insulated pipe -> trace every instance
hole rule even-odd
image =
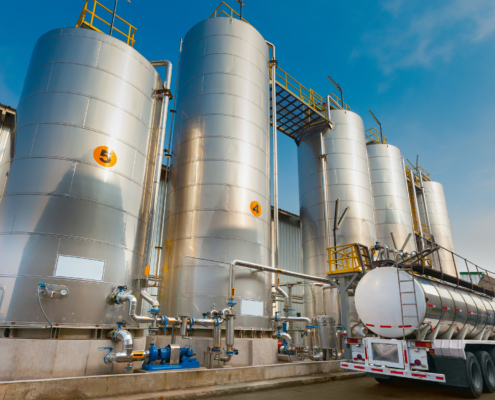
[[[280,338],[285,340],[288,344],[291,344],[292,343],[292,339],[290,335],[291,334],[289,334],[285,332],[281,332],[280,334]]]
[[[140,293],[143,299],[149,303],[151,306],[152,304],[152,310],[156,310],[159,311],[159,302],[149,294],[145,291],[147,290],[143,288]]]
[[[152,322],[152,319],[148,317],[136,315],[136,311],[137,303],[136,297],[129,293],[120,293],[122,294],[117,294],[115,300],[116,304],[121,304],[125,302],[130,302],[129,309],[129,316],[131,320],[137,323],[148,323]]]
[[[389,258],[389,250],[388,246],[381,244],[377,242],[378,243],[371,247],[372,250],[379,250],[377,249],[384,250],[385,252],[385,259],[388,260]]]
[[[307,326],[311,326],[311,319],[307,317],[300,317],[292,316],[286,317],[282,316],[278,316],[273,319],[277,322],[279,321],[298,322],[306,322]]]
[[[330,246],[329,224],[328,209],[327,184],[326,163],[326,157],[324,140],[323,133],[323,129],[320,135],[320,144],[321,150],[320,159],[320,163],[322,175],[322,182],[323,200],[324,204],[325,234],[326,244],[327,250]],[[331,111],[328,110],[329,116]]]
[[[323,285],[322,288],[323,306],[323,309],[324,315],[327,315],[326,306],[326,301],[325,290],[334,288],[334,286],[330,284],[326,285]]]
[[[284,298],[284,315],[287,316],[288,316],[289,303],[289,297],[287,293],[279,286],[278,281],[278,275],[276,278],[276,288],[277,292],[281,294]]]
[[[120,329],[115,332],[115,340],[123,342],[123,345],[125,352],[128,356],[132,356],[133,348],[133,341],[132,336],[130,332],[126,330]]]
[[[279,220],[278,211],[279,213],[278,204],[278,161],[277,148],[278,144],[277,137],[277,111],[276,104],[277,106],[276,97],[276,52],[274,44],[266,41],[267,45],[272,48],[271,72],[272,80],[272,97],[271,101],[272,115],[272,126],[273,148],[272,152],[273,156],[273,191],[274,213],[274,227],[273,231],[274,239],[274,259],[275,263],[274,267],[278,268],[279,264],[279,245],[278,224]]]
[[[235,286],[235,266],[239,266],[249,268],[260,271],[273,272],[271,273],[279,274],[321,283],[328,284],[328,279],[300,273],[289,271],[279,269],[249,262],[240,260],[235,260],[230,263],[229,276],[230,288],[228,297],[230,302],[234,300]]]
[[[316,307],[316,296],[314,291],[315,289],[315,285],[314,283],[310,283],[310,289],[312,298],[313,312],[315,316],[317,314]]]
[[[215,325],[213,329],[213,348],[215,349],[219,349],[221,346],[221,326],[219,325]]]
[[[147,255],[145,261],[145,265],[149,265],[154,241],[155,223],[158,204],[160,178],[164,147],[167,118],[169,103],[169,97],[165,92],[162,107],[162,113],[160,118],[159,141],[157,148],[156,156],[155,175],[154,179],[153,196],[152,210],[149,217],[150,219],[148,229],[149,239],[147,249]],[[166,67],[166,72],[164,84],[164,88],[170,92],[172,73],[172,63],[168,60],[159,60],[155,61],[150,61],[151,65],[155,67]]]

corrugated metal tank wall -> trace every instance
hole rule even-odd
[[[39,282],[65,285],[68,289],[67,297],[59,301],[45,301],[44,308],[52,323],[62,326],[93,327],[112,327],[125,316],[128,305],[116,306],[107,303],[107,297],[117,285],[126,285],[131,289],[143,265],[147,223],[151,201],[161,105],[153,91],[164,85],[154,67],[138,52],[118,39],[89,29],[65,28],[50,31],[38,40],[33,51],[17,113],[17,127],[14,158],[0,204],[0,255],[0,274],[7,293],[0,309],[1,323],[45,327],[47,323],[38,304],[37,289]]]
[[[229,265],[235,258],[269,266],[271,253],[270,238],[269,96],[268,47],[261,34],[250,25],[237,19],[220,17],[202,21],[189,30],[184,39],[177,95],[177,108],[169,187],[167,195],[166,228],[163,263],[163,276],[159,298],[164,314],[176,317],[179,302],[179,314],[186,313],[196,317],[213,306],[221,308],[225,307],[229,291]],[[259,329],[270,329],[271,293],[269,274],[237,267],[235,295],[239,312],[235,320],[235,326]],[[244,299],[246,305],[253,301],[263,302],[257,316],[242,313]],[[215,261],[186,258],[182,261],[186,255]]]
[[[369,160],[371,182],[375,212],[375,216],[377,235],[377,241],[390,247],[400,249],[410,233],[411,236],[404,250],[409,253],[416,250],[411,210],[402,157],[400,151],[397,147],[387,144],[380,144],[374,143],[367,145]],[[390,233],[393,232],[396,245],[395,247]]]
[[[361,243],[370,247],[376,240],[376,230],[368,161],[363,121],[360,116],[350,111],[332,110],[331,116],[334,126],[331,130],[324,126],[314,126],[303,133],[298,149],[299,190],[302,230],[303,262],[304,273],[325,278],[328,270],[328,257],[324,215],[324,200],[321,165],[319,157],[322,153],[320,135],[323,129],[326,158],[327,190],[327,203],[329,219],[329,234],[332,235],[336,199],[340,199],[340,214],[349,206],[350,210],[345,221],[337,234],[337,244]],[[305,315],[309,317],[323,312],[321,290],[316,291],[316,307],[313,306],[312,293],[307,287],[305,293]],[[327,294],[327,313],[334,317],[338,314],[338,304],[336,291]],[[334,239],[331,235],[330,246],[334,246]]]

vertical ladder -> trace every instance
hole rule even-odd
[[[413,221],[414,232],[417,234],[421,234],[420,225],[418,218],[418,211],[416,206],[415,197],[415,190],[414,177],[410,169],[406,168],[406,175],[407,179],[406,179],[411,209]]]
[[[407,325],[409,328],[409,325],[417,331],[420,327],[416,293],[414,281],[414,274],[411,263],[404,268],[399,268],[396,264],[400,301],[401,317],[403,334],[403,338],[405,341],[405,331]],[[409,295],[413,293],[414,303],[404,301],[411,301],[403,299],[411,296],[403,296],[405,295]],[[406,272],[406,275],[411,279],[401,279],[400,271]],[[416,321],[416,327],[411,324],[406,324],[405,320],[410,320],[413,319]],[[407,315],[406,316],[404,307],[408,307]],[[412,289],[408,287],[407,283],[411,283]],[[412,306],[414,306],[414,312],[411,311]]]

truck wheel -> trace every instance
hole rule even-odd
[[[475,351],[474,354],[481,368],[484,384],[484,392],[491,393],[495,392],[495,366],[488,352],[484,351]]]
[[[483,377],[482,373],[481,368],[474,354],[470,352],[466,352],[466,359],[465,363],[468,381],[469,385],[466,389],[466,394],[473,398],[479,398],[483,391]]]

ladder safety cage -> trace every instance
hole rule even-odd
[[[90,0],[86,0],[82,11],[77,22],[76,28],[85,28],[94,30],[101,33],[105,33],[96,26],[97,21],[100,21],[111,28],[112,24],[101,17],[97,15],[97,10],[102,11],[96,8],[98,6],[109,13],[113,16],[113,11],[109,9],[96,0],[92,0],[92,7],[87,7]],[[127,33],[126,33],[114,26],[113,30],[124,36],[126,43],[131,47],[133,47],[135,43],[135,39],[134,39],[137,28],[130,24],[119,16],[115,14],[115,18],[123,22],[127,27]]]

